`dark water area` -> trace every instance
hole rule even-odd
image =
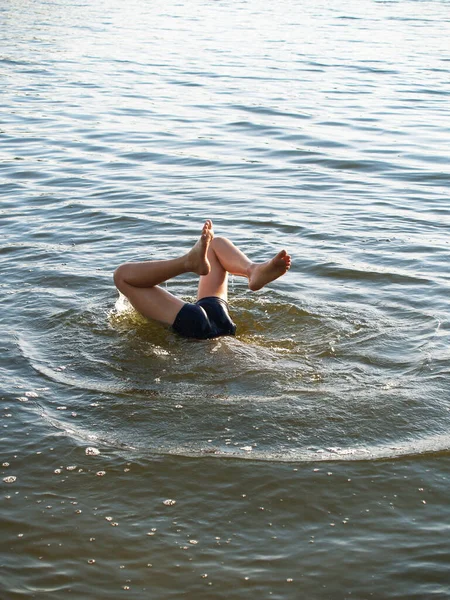
[[[279,2],[154,2],[9,0],[0,6],[0,225],[2,541],[0,599],[38,598],[235,599],[450,598],[449,562],[450,372],[449,262],[450,224],[450,6],[444,1]],[[186,340],[130,311],[113,286],[112,273],[120,262],[177,256],[191,247],[205,218],[213,219],[216,233],[230,237],[252,260],[267,260],[282,246],[290,251],[294,264],[287,275],[255,294],[237,276],[230,281],[230,308],[238,336],[205,341]],[[184,275],[164,285],[187,301],[196,296],[196,277]]]

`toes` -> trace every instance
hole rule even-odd
[[[211,235],[212,233],[212,221],[208,219],[205,222],[202,229],[202,239],[203,237],[204,236]]]

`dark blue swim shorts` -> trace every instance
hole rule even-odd
[[[199,300],[194,304],[186,303],[178,313],[172,326],[175,331],[183,337],[201,339],[207,339],[222,336],[226,336],[235,335],[236,326],[231,319],[228,310],[228,305],[226,301],[217,297],[206,297]]]

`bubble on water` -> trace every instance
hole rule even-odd
[[[100,453],[100,452],[97,448],[93,447],[87,447],[84,454],[93,456],[95,455],[99,455]]]
[[[167,499],[163,501],[163,504],[167,506],[172,506],[176,504],[176,500],[171,499]]]
[[[105,520],[109,521],[110,523],[113,519],[114,518],[110,516],[106,516],[108,517],[105,517]]]
[[[2,463],[2,466],[5,467],[5,468],[10,466],[10,463],[6,462]]]
[[[10,476],[3,478],[3,480],[6,483],[14,483],[16,480],[17,479],[16,476]]]
[[[197,545],[198,543],[198,541],[194,539],[190,539],[192,540],[189,540],[189,543],[193,545]]]
[[[95,564],[96,560],[95,562],[95,559],[90,559],[86,562],[88,562],[88,564],[93,565],[91,564]]]
[[[97,476],[102,477],[107,473],[104,471],[98,471],[96,474]]]

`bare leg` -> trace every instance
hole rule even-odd
[[[216,254],[212,249],[210,244],[207,255],[211,268],[209,274],[200,277],[197,295],[197,299],[212,296],[218,297],[227,300],[228,290],[228,271],[224,269]]]
[[[290,269],[291,263],[291,258],[284,249],[283,249],[273,258],[263,263],[253,263],[248,273],[249,283],[249,287],[252,291],[256,291],[283,275]]]
[[[214,237],[208,249],[208,258],[211,268],[210,273],[200,278],[198,293],[198,298],[209,296],[217,296],[227,300],[227,291],[228,273],[248,278],[248,287],[253,291],[258,290],[287,272],[291,265],[291,258],[285,250],[281,250],[275,257],[265,263],[254,263],[228,239],[223,237]]]
[[[207,257],[208,249],[212,239],[212,223],[208,219],[203,226],[201,237],[191,250],[183,256],[173,259],[132,263],[126,263],[118,267],[114,274],[114,282],[119,291],[125,295],[136,310],[146,317],[172,325],[176,316],[185,303],[157,285],[178,275],[188,272],[193,272],[199,275],[205,275],[210,272],[211,266]]]

